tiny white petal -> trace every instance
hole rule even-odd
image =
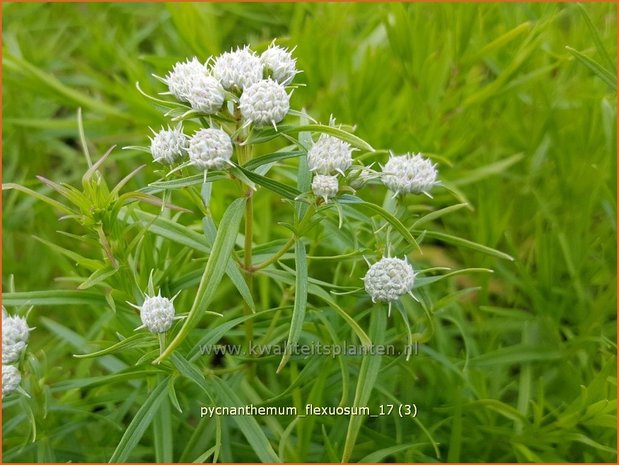
[[[184,150],[186,150],[188,142],[187,137],[183,132],[182,127],[172,128],[168,127],[168,129],[163,129],[154,135],[154,136],[151,140],[151,151],[154,161],[165,164],[170,164],[172,163],[182,156]]]
[[[403,193],[428,193],[434,185],[438,184],[437,178],[438,173],[431,161],[418,154],[412,155],[407,154],[399,156],[392,156],[383,168],[382,181],[388,188],[396,194]]]
[[[233,153],[233,147],[231,138],[225,131],[215,128],[206,128],[196,132],[189,142],[188,152],[192,164],[198,168],[203,170],[214,169],[223,169],[227,165],[231,158]]]
[[[240,110],[244,119],[260,126],[279,123],[285,116],[288,112],[290,107],[289,98],[284,86],[270,79],[259,81],[244,90],[240,98]]]
[[[405,260],[394,258],[384,257],[370,267],[364,278],[365,289],[375,303],[376,301],[391,302],[410,292],[413,286],[415,278],[415,274],[411,265]]]
[[[17,390],[21,382],[21,374],[17,367],[10,365],[2,365],[2,397],[8,395]]]
[[[326,201],[331,197],[333,197],[338,193],[339,187],[338,180],[336,176],[316,174],[313,179],[312,184],[312,190],[315,195],[321,197]]]
[[[319,138],[308,151],[307,159],[310,170],[323,175],[331,175],[338,172],[344,172],[352,165],[352,150],[350,144],[330,135],[321,134]]]

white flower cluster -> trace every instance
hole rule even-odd
[[[222,169],[229,163],[233,153],[233,148],[232,141],[229,135],[221,129],[213,128],[199,129],[190,140],[188,152],[192,164],[198,168],[203,170],[214,169]]]
[[[9,316],[3,306],[2,311],[2,392],[3,396],[10,394],[17,389],[21,381],[21,375],[18,368],[12,364],[18,363],[27,346],[30,330],[24,318],[17,316]]]
[[[168,331],[176,318],[175,315],[175,310],[173,302],[174,299],[169,299],[160,295],[153,296],[146,296],[143,304],[139,306],[129,303],[132,306],[140,311],[140,317],[143,325],[138,328],[145,328],[155,334],[164,333]]]
[[[21,382],[21,374],[18,368],[13,365],[2,365],[2,397],[8,395],[17,390]]]
[[[154,136],[150,138],[151,142],[151,151],[154,161],[166,164],[170,164],[174,162],[182,156],[188,145],[187,137],[183,132],[182,128],[180,125],[173,129],[169,127],[158,132],[153,131]]]
[[[420,154],[406,154],[399,156],[391,156],[387,163],[383,166],[382,182],[392,191],[396,194],[409,193],[418,194],[423,193],[428,194],[434,185],[438,184],[437,179],[438,173],[434,164]]]
[[[226,120],[234,119],[246,125],[262,126],[275,125],[281,122],[290,110],[290,96],[284,87],[291,83],[297,73],[296,62],[290,51],[273,43],[260,56],[247,46],[226,52],[201,63],[196,57],[176,64],[163,80],[168,87],[168,93],[180,101],[188,103],[195,112],[205,115],[219,116]],[[171,164],[179,160],[185,153],[189,154],[191,164],[203,170],[224,168],[229,162],[232,155],[232,141],[225,129],[214,129],[206,134],[202,129],[189,138],[183,133],[182,127],[163,129],[152,137],[150,150],[154,160],[166,164]]]
[[[371,266],[363,279],[366,291],[371,297],[373,302],[392,302],[411,291],[415,280],[415,274],[413,269],[406,259],[384,257]]]
[[[284,86],[271,79],[259,81],[246,88],[240,98],[240,110],[244,119],[253,123],[259,126],[274,124],[281,121],[289,111],[289,96],[286,92]]]
[[[334,197],[338,193],[339,187],[337,176],[327,175],[322,175],[318,174],[313,177],[312,183],[312,190],[314,194],[318,197],[322,197],[326,202],[330,197]]]

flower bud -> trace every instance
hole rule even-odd
[[[209,128],[198,130],[190,140],[188,152],[192,164],[198,168],[203,170],[214,169],[223,169],[229,162],[233,153],[233,147],[231,139],[225,131],[215,128]]]
[[[369,268],[364,278],[365,289],[374,302],[380,301],[385,302],[391,302],[396,300],[403,295],[411,291],[414,283],[415,275],[413,268],[406,260],[384,257]]]
[[[289,96],[282,85],[270,79],[266,79],[258,82],[245,89],[240,98],[240,110],[243,117],[246,121],[250,121],[259,126],[279,123],[289,111]]]
[[[405,193],[424,193],[428,194],[434,185],[438,184],[437,177],[438,173],[433,163],[429,160],[424,158],[419,154],[414,155],[407,154],[400,156],[392,156],[383,168],[382,182],[392,191],[396,194]]]

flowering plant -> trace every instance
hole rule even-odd
[[[431,238],[465,246],[509,260],[506,254],[466,240],[426,229],[432,221],[468,205],[462,202],[436,210],[424,204],[439,189],[460,200],[459,192],[438,174],[436,154],[399,154],[377,149],[354,134],[354,128],[334,123],[320,124],[290,102],[299,72],[293,52],[273,43],[260,54],[245,46],[202,61],[195,57],[175,64],[164,77],[156,76],[163,87],[159,96],[148,95],[138,83],[137,89],[163,111],[167,124],[152,133],[149,146],[128,146],[123,149],[151,154],[156,178],[135,191],[120,193],[143,167],[139,167],[109,190],[100,169],[112,150],[93,163],[82,130],[80,135],[89,167],[80,188],[38,177],[69,202],[63,203],[16,184],[5,185],[41,199],[80,224],[87,232],[76,239],[100,246],[101,256],[80,260],[79,264],[90,273],[77,277],[78,289],[97,289],[109,310],[117,312],[116,334],[119,340],[94,352],[75,354],[82,359],[122,354],[137,366],[149,364],[149,396],[146,404],[156,409],[167,391],[173,404],[181,411],[174,386],[178,376],[191,380],[214,404],[213,393],[225,404],[238,404],[241,400],[217,381],[227,372],[243,372],[248,381],[281,372],[291,361],[300,362],[294,347],[306,338],[353,339],[366,347],[387,342],[387,323],[395,306],[407,330],[390,336],[407,345],[427,341],[432,335],[432,304],[423,293],[423,288],[459,273],[492,271],[480,268],[452,270],[423,263],[423,240]],[[284,352],[276,367],[261,365],[255,356],[245,354],[221,370],[200,364],[198,347],[229,337],[241,324],[244,328],[242,344],[249,348],[257,339],[268,343],[285,342]],[[238,425],[261,460],[276,462],[279,458],[253,418],[241,418]],[[353,406],[366,406],[381,360],[367,356],[361,362]],[[118,461],[126,460],[131,450],[127,445],[142,419],[137,415],[110,459]],[[361,417],[350,418],[342,458],[349,461],[359,429]],[[19,381],[13,369],[6,367],[6,384],[12,392]],[[262,241],[277,222],[281,229],[279,239]],[[344,295],[354,299],[354,308],[344,308],[337,301]],[[382,203],[364,199],[366,193],[384,198]],[[308,328],[319,321],[325,332]],[[256,215],[267,216],[256,228]],[[275,330],[277,322],[284,320],[283,331]],[[57,247],[63,254],[72,257],[71,251]],[[334,265],[325,271],[324,262]],[[202,371],[212,378],[207,383]],[[411,211],[429,213],[414,216]]]

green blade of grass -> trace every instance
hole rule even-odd
[[[381,363],[381,356],[366,354],[363,359],[359,373],[353,404],[354,407],[366,407],[369,400],[377,378]],[[343,463],[349,462],[364,418],[365,417],[359,415],[350,417],[342,458]],[[382,309],[375,309],[371,312],[370,331],[370,338],[374,344],[381,344],[384,342],[386,326],[386,316]]]
[[[305,245],[302,241],[298,240],[295,244],[295,258],[296,266],[295,289],[295,296],[293,312],[288,339],[283,357],[276,371],[278,374],[286,364],[290,358],[292,349],[298,341],[302,331],[307,303],[308,285],[308,272]]]
[[[155,387],[141,406],[133,419],[127,428],[108,463],[115,463],[126,462],[132,452],[138,444],[145,431],[158,413],[160,405],[167,394],[167,382],[162,382]]]
[[[180,344],[199,321],[218,287],[233,249],[244,210],[246,198],[239,198],[230,204],[223,216],[218,229],[217,234],[192,306],[186,319],[179,332],[166,349],[153,363],[159,363],[168,357]]]
[[[172,361],[182,375],[190,379],[200,387],[213,402],[212,394],[216,394],[220,403],[215,405],[234,407],[242,406],[244,403],[225,382],[217,377],[211,377],[208,383],[199,371],[179,354],[175,353],[172,357]],[[281,463],[281,461],[270,444],[265,434],[260,427],[254,417],[250,416],[234,416],[232,417],[258,457],[261,461],[269,463]]]
[[[612,72],[608,70],[602,66],[596,61],[580,52],[566,45],[566,48],[577,60],[588,68],[597,76],[607,84],[612,90],[616,92],[617,88],[617,76]]]
[[[283,197],[293,201],[302,193],[295,188],[266,177],[242,167],[237,167],[249,180]]]
[[[106,115],[124,119],[130,118],[131,116],[118,111],[115,107],[106,104],[90,97],[65,85],[55,77],[38,68],[27,61],[9,53],[8,52],[3,61],[4,65],[8,68],[19,71],[29,76],[44,86],[77,105],[92,109],[92,110]]]
[[[73,356],[76,358],[92,358],[110,354],[137,346],[144,343],[146,339],[153,337],[149,334],[144,332],[142,333],[135,334],[112,345],[104,349],[98,351],[85,354],[74,354]]]
[[[341,202],[348,204],[359,210],[368,210],[371,212],[380,216],[393,226],[403,237],[411,245],[420,250],[417,242],[411,233],[401,221],[379,205],[364,201],[356,196],[346,194],[341,197]]]
[[[590,32],[594,42],[599,55],[602,57],[605,63],[606,67],[611,70],[615,70],[616,66],[608,53],[601,40],[597,30],[594,25],[589,16],[584,6],[580,3],[576,3],[576,5],[580,11],[585,22]]]
[[[505,253],[489,247],[462,238],[439,232],[433,231],[424,231],[414,230],[413,233],[420,234],[425,233],[425,237],[433,238],[456,245],[468,248],[493,256],[511,261],[515,261],[513,257]]]

